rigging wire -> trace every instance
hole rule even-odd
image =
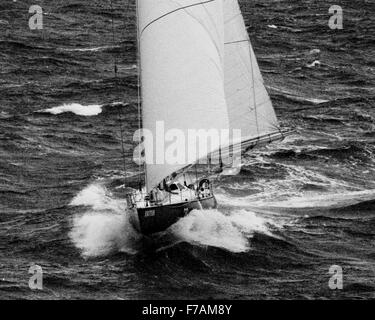
[[[126,186],[126,158],[124,142],[124,133],[122,125],[122,118],[120,108],[118,108],[118,114],[119,124],[121,139],[122,159],[123,159],[124,181],[124,189]],[[111,13],[112,37],[113,46],[115,47],[116,42],[115,39],[114,15],[113,1],[111,0],[110,0]],[[115,52],[114,57],[114,67],[115,85],[116,93],[118,90],[118,65],[117,56]]]

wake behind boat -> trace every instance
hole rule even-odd
[[[211,182],[205,178],[215,172],[219,174],[228,174],[227,168],[236,171],[241,163],[241,155],[255,147],[283,139],[285,134],[279,126],[271,101],[264,84],[237,0],[206,1],[186,0],[177,2],[169,0],[142,0],[137,2],[137,15],[139,66],[139,129],[138,140],[141,146],[138,157],[142,161],[139,171],[144,173],[145,189],[141,185],[138,191],[126,196],[134,225],[141,233],[150,234],[163,231],[193,210],[216,208],[217,204]],[[185,178],[188,171],[203,163],[208,168],[199,177],[197,173],[189,183]],[[195,132],[194,140],[184,139]],[[191,150],[191,140],[197,145]],[[200,147],[202,143],[207,147],[202,151]],[[162,132],[162,139],[157,142]]]

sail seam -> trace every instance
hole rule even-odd
[[[184,10],[188,8],[200,5],[203,5],[212,2],[217,1],[215,0],[208,0],[206,1],[197,3],[182,7],[178,8],[163,15],[153,20],[146,25],[141,32],[141,36],[145,30],[154,23],[158,21],[167,16],[179,11]]]
[[[196,17],[187,11],[186,10],[186,14],[190,16],[192,19],[196,20],[201,27],[210,35],[210,32],[206,26]],[[212,36],[210,36],[210,39],[213,44],[215,47],[221,61],[223,58],[221,54],[220,55],[220,50],[216,42],[217,41],[214,41]],[[198,4],[202,4],[203,7],[207,15],[210,19],[211,23],[215,24],[214,23],[211,16],[207,10],[207,8],[203,5],[207,3],[208,2],[202,2]],[[213,62],[216,68],[219,72],[221,75],[222,80],[224,76],[221,71],[220,73],[221,68],[220,66],[215,63],[217,62]],[[185,9],[189,7],[184,7],[186,8],[180,8],[185,10]],[[220,39],[219,35],[218,36]]]
[[[202,5],[204,9],[212,24],[213,25],[215,25],[215,23],[212,18],[212,17],[204,4],[204,2]],[[217,51],[218,51],[219,54],[222,60],[223,58],[224,60],[224,56],[221,55],[220,52],[221,51],[217,45],[218,44],[214,41],[213,41]],[[213,29],[215,30],[218,37],[220,39],[219,31],[215,28]],[[211,33],[208,30],[206,31],[209,33]],[[201,25],[203,26],[202,23]],[[205,29],[207,29],[206,27]]]

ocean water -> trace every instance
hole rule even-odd
[[[215,189],[220,206],[217,210],[195,211],[151,241],[145,239],[132,228],[127,217],[123,193],[124,175],[120,143],[120,125],[125,133],[127,183],[137,182],[138,170],[131,160],[134,146],[132,136],[137,127],[137,68],[133,2],[115,0],[112,12],[109,0],[38,1],[44,10],[44,31],[29,31],[28,26],[28,9],[35,1],[8,1],[0,2],[0,299],[167,299],[375,299],[375,1],[358,0],[329,2],[318,0],[244,0],[240,2],[265,81],[281,123],[296,130],[294,134],[283,141],[247,154],[240,174],[218,180]],[[342,6],[344,11],[344,27],[341,31],[328,29],[329,7],[334,4]],[[43,267],[43,291],[29,290],[29,268],[33,263]],[[335,264],[343,269],[343,290],[333,290],[329,288],[330,268]],[[117,80],[113,74],[113,60],[117,58],[119,74]],[[114,17],[115,41],[112,40],[111,16]]]

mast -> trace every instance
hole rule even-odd
[[[139,19],[139,8],[138,4],[139,0],[135,0],[136,12],[136,21],[137,37],[136,41],[137,41],[137,91],[138,98],[137,100],[138,122],[138,129],[140,133],[142,128],[142,112],[143,114],[142,107],[142,74],[141,69],[142,71],[140,52],[140,48],[141,44],[140,40]],[[144,176],[145,184],[147,188],[147,182],[146,163],[139,166],[139,190],[142,191],[142,173]],[[147,190],[147,194],[148,192],[150,190]],[[140,157],[141,159],[141,154]]]

